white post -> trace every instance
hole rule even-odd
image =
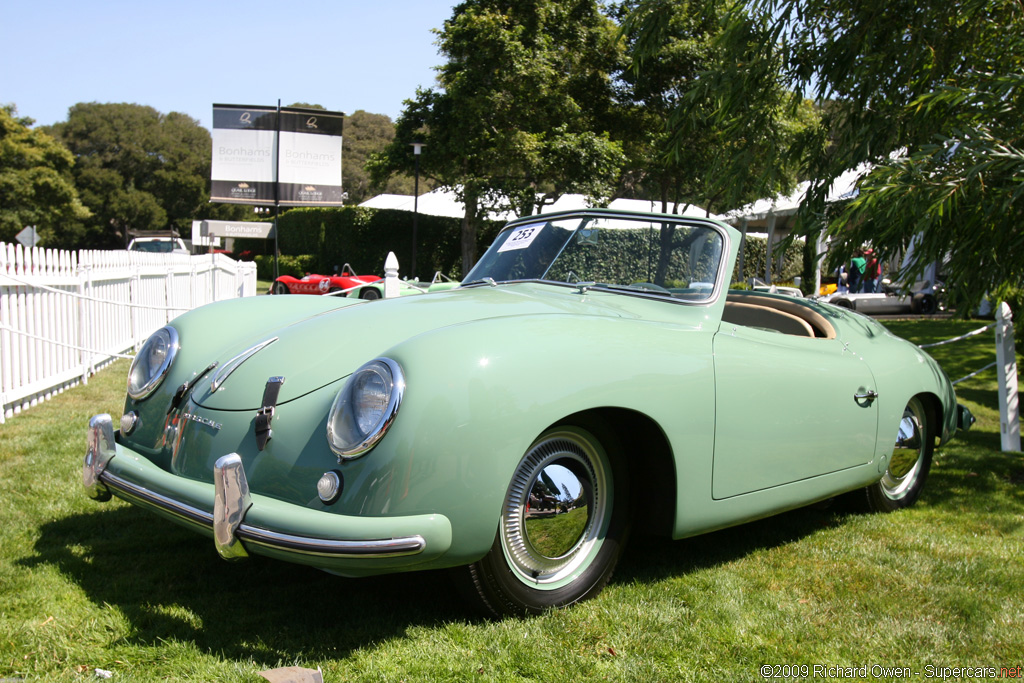
[[[385,278],[384,287],[384,298],[393,298],[399,296],[399,283],[398,274],[399,264],[397,258],[393,252],[389,252],[384,265]]]
[[[747,282],[745,275],[745,245],[748,227],[748,221],[745,217],[741,222],[741,237],[737,261],[738,261],[738,265],[737,282]]]
[[[766,284],[772,285],[772,269],[773,243],[776,225],[776,217],[774,213],[770,213],[768,220],[768,237],[766,247],[765,280]]]
[[[1012,313],[1007,303],[1002,301],[997,311],[996,342],[1001,442],[1003,451],[1021,451],[1021,444],[1018,405],[1018,385]]]
[[[825,255],[825,246],[823,242],[823,236],[824,230],[817,232],[815,257],[814,261],[815,275],[815,281],[813,294],[817,295],[821,293],[821,269],[822,261]]]

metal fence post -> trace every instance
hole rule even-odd
[[[1020,427],[1018,405],[1018,389],[1017,372],[1012,315],[1010,308],[1006,302],[1002,302],[997,311],[996,342],[1001,441],[1002,451],[1021,451]]]

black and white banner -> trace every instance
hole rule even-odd
[[[342,135],[344,114],[313,109],[281,108],[279,118],[277,108],[254,106],[214,104],[214,111],[211,201],[260,205],[305,206],[339,206],[343,204],[342,181]]]

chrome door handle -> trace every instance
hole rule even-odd
[[[854,394],[854,398],[856,402],[866,401],[869,402],[873,401],[878,398],[878,393],[872,390],[867,390]]]

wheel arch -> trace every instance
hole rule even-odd
[[[619,441],[629,476],[632,526],[634,533],[671,537],[677,503],[676,469],[670,444],[664,432],[655,420],[644,414],[630,409],[615,407],[600,407],[581,411],[567,416],[551,425],[574,424],[586,427],[586,423],[596,423],[611,431]]]
[[[919,398],[922,402],[927,413],[934,432],[932,436],[936,445],[942,440],[942,426],[944,423],[944,409],[940,398],[935,394],[929,391],[918,392],[914,397]]]

